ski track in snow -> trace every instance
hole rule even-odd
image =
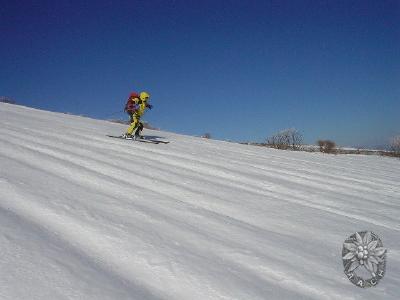
[[[392,158],[357,155],[325,155],[318,153],[290,152],[191,137],[158,131],[145,130],[146,134],[168,138],[172,143],[155,145],[108,138],[105,134],[120,134],[125,128],[119,124],[0,103],[0,299],[397,299],[400,292],[400,161]],[[377,287],[365,290],[353,286],[344,275],[341,257],[342,243],[347,236],[359,230],[371,230],[379,235],[388,249],[387,274]]]

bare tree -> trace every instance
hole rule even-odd
[[[390,150],[396,155],[400,155],[400,135],[393,137],[390,142]]]
[[[290,130],[290,137],[293,151],[294,150],[300,150],[303,142],[303,137],[301,133],[295,129],[294,128]]]
[[[267,144],[274,148],[279,149],[284,149],[284,150],[288,148],[290,144],[289,143],[287,134],[286,134],[284,130],[273,135],[267,139]]]
[[[267,144],[274,148],[286,150],[287,149],[299,150],[301,146],[303,139],[302,134],[297,130],[293,128],[289,129],[286,129],[279,132],[273,135],[267,139]]]

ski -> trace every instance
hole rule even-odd
[[[147,139],[145,135],[141,140],[150,141],[164,144],[168,144],[170,142],[165,140],[160,140],[148,138]]]
[[[166,141],[150,139],[142,138],[143,139],[126,138],[122,136],[107,135],[108,137],[121,139],[125,140],[129,140],[134,141],[147,143],[160,144],[160,143],[164,144],[168,144],[169,142],[170,141]]]

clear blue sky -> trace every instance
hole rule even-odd
[[[0,6],[0,95],[12,97],[20,104],[56,111],[83,114],[98,118],[123,118],[123,114],[109,115],[122,109],[130,91],[149,91],[154,109],[146,114],[145,119],[165,130],[194,135],[210,132],[214,138],[224,139],[261,141],[278,130],[294,127],[302,131],[307,142],[313,143],[319,138],[330,138],[342,145],[373,145],[385,143],[389,137],[400,133],[400,1],[375,0],[346,1],[217,1],[151,1],[3,1]]]

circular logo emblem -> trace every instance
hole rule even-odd
[[[377,235],[368,231],[364,231],[360,232],[356,232],[343,242],[342,256],[344,268],[344,272],[350,281],[357,286],[363,288],[375,286],[383,277],[385,273],[386,261],[386,255],[387,249],[383,247],[383,244]]]

